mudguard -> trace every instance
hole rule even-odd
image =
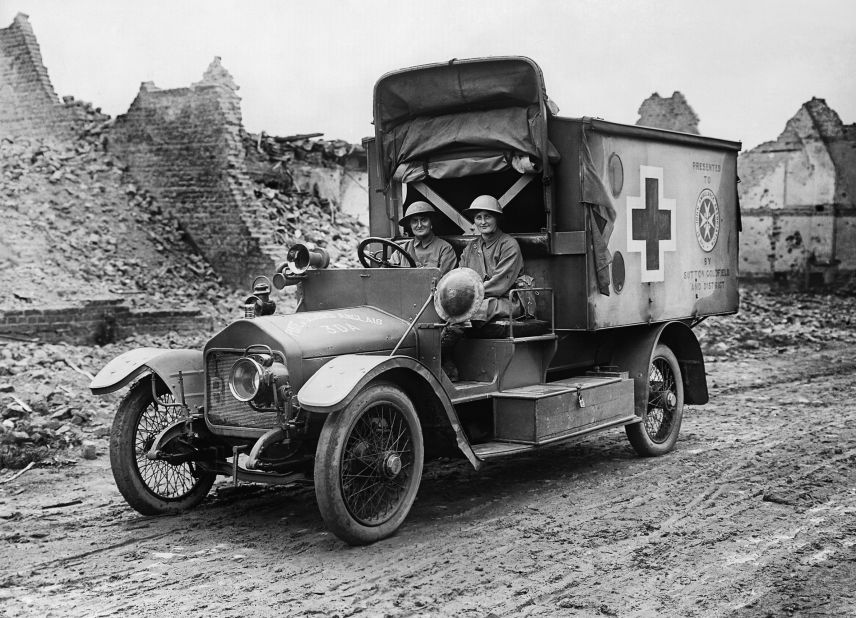
[[[649,327],[621,329],[621,342],[614,347],[611,363],[628,372],[635,382],[635,414],[642,416],[647,407],[649,383],[648,372],[656,344],[661,342],[670,347],[677,358],[681,369],[684,391],[685,404],[703,404],[708,402],[708,394],[703,356],[697,339],[691,329],[683,322],[668,322]]]
[[[182,349],[174,350],[158,348],[139,348],[127,352],[115,358],[102,368],[90,383],[89,387],[93,394],[100,395],[116,391],[126,386],[148,370],[157,374],[171,391],[177,402],[182,402],[182,389],[185,403],[193,410],[195,406],[202,406],[204,402],[204,376],[203,353],[198,350]],[[179,371],[181,375],[181,385],[179,379]]]
[[[319,369],[299,390],[297,397],[301,407],[311,412],[325,414],[333,413],[344,408],[370,382],[393,370],[399,377],[402,370],[412,378],[421,379],[433,392],[446,414],[450,428],[454,431],[458,447],[476,469],[482,464],[476,457],[463,431],[456,413],[443,387],[426,366],[414,358],[406,356],[352,355],[344,355],[332,359]]]

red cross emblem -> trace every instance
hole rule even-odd
[[[640,166],[640,183],[639,196],[627,196],[627,228],[628,252],[640,252],[641,282],[664,281],[664,252],[676,250],[676,199],[665,198],[663,188],[663,168],[648,166]]]

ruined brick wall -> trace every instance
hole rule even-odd
[[[8,28],[0,29],[0,135],[13,138],[20,136],[33,137],[65,137],[73,130],[73,123],[77,117],[73,106],[67,106],[60,103],[49,79],[47,70],[43,63],[39,46],[27,16],[19,13]]]
[[[64,342],[87,345],[112,343],[134,334],[145,334],[173,332],[188,334],[212,329],[212,319],[203,317],[198,310],[133,311],[115,300],[92,300],[82,306],[46,309],[25,309],[0,312],[0,334],[45,342]]]
[[[816,273],[828,278],[838,273],[856,271],[856,205],[851,187],[856,183],[856,143],[850,130],[822,99],[812,98],[791,118],[778,138],[741,154],[738,160],[739,189],[744,228],[741,237],[741,275],[767,277],[790,276],[802,281]]]
[[[188,88],[162,90],[146,82],[126,114],[117,118],[109,147],[127,162],[129,171],[136,181],[156,196],[173,211],[203,255],[226,281],[238,287],[248,288],[253,275],[273,272],[275,261],[280,257],[266,245],[265,231],[270,225],[258,220],[253,207],[251,183],[246,172],[245,153],[242,143],[242,120],[237,87],[217,58],[207,70],[202,80]]]
[[[640,116],[635,125],[652,127],[695,134],[699,134],[698,127],[699,118],[680,91],[675,91],[672,96],[667,98],[661,97],[658,93],[654,93],[642,103],[638,112]]]

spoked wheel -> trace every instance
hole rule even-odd
[[[379,381],[362,390],[346,408],[328,417],[322,429],[315,458],[315,489],[320,512],[329,529],[346,542],[355,545],[367,544],[384,538],[394,533],[406,517],[414,501],[421,479],[424,455],[421,429],[415,409],[406,394],[392,384]]]
[[[625,431],[632,446],[641,456],[658,456],[669,452],[674,449],[680,430],[684,401],[683,381],[677,359],[672,351],[666,345],[658,344],[655,349],[649,369],[648,398],[647,408],[640,423],[625,426]]]
[[[214,473],[199,470],[192,462],[175,464],[159,460],[149,460],[145,455],[160,432],[180,418],[178,408],[155,405],[150,380],[143,380],[132,388],[121,402],[112,426],[110,441],[110,457],[111,467],[117,487],[129,505],[142,514],[151,515],[174,513],[189,509],[200,503],[208,493],[216,477]],[[158,401],[165,403],[174,403],[174,398],[161,384],[158,393]]]

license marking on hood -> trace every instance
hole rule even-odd
[[[285,327],[285,332],[291,335],[298,335],[306,328],[314,325],[332,334],[361,330],[355,323],[376,326],[383,326],[383,318],[346,311],[336,311],[313,314],[294,315]],[[314,324],[324,320],[329,321],[336,320],[330,324]]]

